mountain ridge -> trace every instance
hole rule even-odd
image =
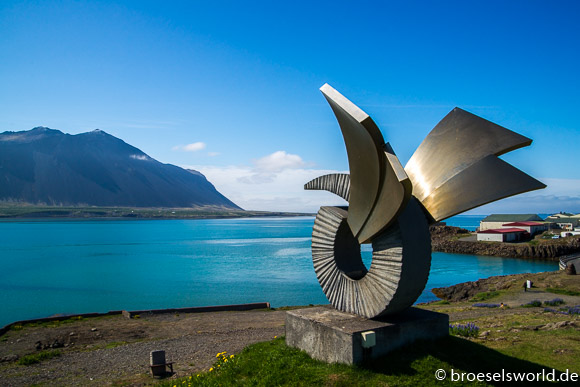
[[[199,171],[191,172],[171,164],[164,164],[152,158],[142,151],[118,138],[98,129],[88,132],[73,135],[45,127],[36,127],[30,130],[15,132],[9,131],[0,133],[0,201],[23,202],[35,204],[152,207],[185,207],[214,206],[239,210],[240,208],[216,190],[214,186]]]

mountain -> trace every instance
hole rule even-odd
[[[215,206],[233,209],[241,209],[217,191],[213,185],[198,171],[188,171],[173,165],[160,163],[143,152],[119,139],[100,130],[74,135],[43,127],[37,127],[28,131],[0,133],[0,200],[52,205],[76,205],[154,207],[184,207]]]

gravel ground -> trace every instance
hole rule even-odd
[[[32,327],[25,327],[20,330],[12,330],[0,338],[0,386],[26,386],[34,384],[53,386],[74,386],[124,384],[139,386],[155,382],[149,371],[149,355],[152,350],[165,350],[169,361],[174,361],[174,378],[209,369],[214,362],[216,353],[225,351],[229,354],[239,353],[243,348],[252,343],[269,340],[284,334],[285,311],[221,312],[173,315],[169,314],[142,316],[137,319],[130,319],[120,316],[114,316]],[[17,364],[17,358],[44,350],[52,350],[51,345],[61,351],[61,356],[27,366]]]

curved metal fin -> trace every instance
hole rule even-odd
[[[376,204],[369,216],[364,228],[359,234],[358,238],[361,243],[365,243],[370,242],[373,237],[391,225],[406,206],[411,197],[412,189],[412,184],[400,162],[391,147],[389,143],[386,143],[384,150],[385,157],[388,167],[384,169],[383,184],[378,196]],[[399,207],[396,207],[397,203]]]
[[[405,198],[410,196],[410,192],[406,187],[400,188],[401,183],[399,178],[402,168],[397,167],[398,161],[391,148],[388,156],[385,152],[385,144],[381,133],[374,121],[363,111],[326,83],[320,89],[331,107],[339,123],[346,146],[349,163],[351,184],[349,202],[349,213],[347,221],[351,230],[360,243],[364,243],[394,221],[406,202]]]
[[[350,190],[350,174],[328,174],[316,178],[312,180],[305,184],[304,189],[307,190],[325,190],[335,194],[339,196],[349,202]]]
[[[535,189],[543,188],[543,184],[528,184],[527,188],[517,191],[509,184],[508,179],[498,178],[485,181],[476,176],[470,176],[477,171],[486,176],[491,176],[499,171],[482,171],[481,167],[488,165],[491,169],[498,163],[480,162],[489,156],[497,157],[508,152],[531,144],[532,140],[459,108],[455,108],[437,124],[417,149],[405,167],[413,186],[414,196],[418,198],[433,217],[437,221],[462,212],[505,197]],[[514,178],[519,175],[512,170],[528,176],[516,169],[503,168],[503,172]],[[476,188],[460,181],[480,182]],[[457,192],[461,192],[462,200],[456,200]],[[480,165],[476,168],[470,168],[476,164]],[[448,199],[443,195],[449,195]]]
[[[494,155],[489,155],[463,170],[437,189],[424,199],[423,204],[436,221],[442,220],[475,207],[514,195],[547,187],[542,183]]]

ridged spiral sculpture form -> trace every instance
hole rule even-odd
[[[339,123],[346,146],[351,174],[332,174],[319,177],[307,183],[305,189],[330,191],[349,201],[349,207],[321,207],[315,219],[312,237],[312,253],[314,269],[322,289],[332,305],[339,310],[370,318],[399,312],[411,306],[417,299],[426,285],[431,264],[430,224],[493,201],[528,191],[545,188],[545,185],[497,157],[503,154],[530,144],[532,140],[458,108],[453,109],[429,134],[420,145],[404,168],[372,119],[364,112],[327,84],[320,89],[330,105]],[[362,261],[360,247],[361,243],[372,243],[372,262],[368,271]]]

